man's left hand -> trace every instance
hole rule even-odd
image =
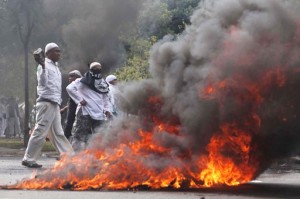
[[[112,114],[108,111],[106,111],[105,114],[108,119],[111,119],[112,118]]]

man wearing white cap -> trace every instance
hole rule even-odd
[[[69,97],[68,103],[69,104],[62,109],[61,108],[61,112],[63,112],[66,110],[68,110],[67,115],[67,119],[66,124],[64,129],[64,133],[67,139],[69,139],[69,138],[72,134],[71,135],[73,124],[75,120],[77,105],[71,97]],[[71,83],[77,79],[77,78],[81,78],[82,76],[80,72],[81,71],[76,70],[72,70],[74,71],[69,72],[68,77],[69,83]]]
[[[121,93],[120,92],[117,86],[117,81],[118,83],[117,77],[114,75],[108,75],[105,80],[109,85],[109,89],[110,89],[109,93],[109,97],[111,104],[111,111],[114,116],[116,116],[121,113],[120,112],[119,109],[117,105],[117,100]]]
[[[40,153],[45,142],[46,137],[48,137],[56,149],[61,155],[68,152],[73,152],[72,146],[68,141],[64,134],[61,123],[60,105],[62,101],[61,96],[62,88],[62,84],[61,73],[58,67],[57,61],[60,59],[60,50],[57,44],[53,43],[46,44],[45,51],[46,55],[45,62],[43,65],[40,64],[37,69],[37,81],[38,79],[37,91],[38,97],[36,105],[37,112],[36,119],[36,124],[30,138],[23,158],[22,165],[31,168],[39,168],[43,166],[35,162],[40,154]]]
[[[74,80],[75,81],[68,85],[66,89],[70,96],[79,106],[76,117],[75,122],[72,133],[72,145],[75,151],[85,150],[88,140],[93,133],[98,133],[100,128],[107,118],[111,117],[109,96],[108,98],[109,87],[105,80],[102,77],[101,71],[102,67],[99,62],[94,62],[90,64],[90,70],[85,74],[83,78]]]

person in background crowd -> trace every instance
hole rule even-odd
[[[63,112],[66,110],[68,110],[67,115],[67,119],[64,131],[66,138],[69,139],[72,134],[71,135],[72,131],[73,124],[75,120],[77,105],[71,97],[69,97],[68,103],[69,104],[62,109],[61,108],[61,112]],[[69,83],[71,83],[77,79],[77,78],[81,78],[82,76],[80,72],[81,71],[76,70],[72,70],[74,71],[69,72],[68,77]]]
[[[0,137],[5,137],[5,130],[7,126],[7,112],[6,103],[7,103],[5,99],[6,98],[1,98],[0,101],[0,123],[1,121],[0,128]]]
[[[79,104],[74,126],[73,127],[72,136],[72,140],[71,142],[74,149],[76,151],[84,150],[87,146],[88,140],[92,134],[98,132],[100,127],[104,124],[106,119],[111,117],[109,97],[108,98],[109,86],[103,78],[101,72],[102,68],[101,64],[97,62],[90,63],[90,68],[88,72],[81,79],[77,79],[67,86],[66,90],[75,103]]]
[[[20,120],[20,114],[18,105],[15,97],[10,97],[8,98],[7,109],[7,116],[6,114],[7,122],[7,126],[5,132],[5,137],[11,138],[12,137],[21,137]]]
[[[61,123],[60,105],[62,101],[61,96],[62,88],[62,82],[61,73],[59,69],[57,61],[59,61],[60,57],[60,50],[57,44],[53,43],[48,43],[45,48],[46,57],[44,63],[40,63],[37,69],[37,80],[38,78],[37,92],[38,96],[36,106],[37,113],[36,118],[36,124],[30,138],[22,161],[22,165],[31,168],[39,168],[43,166],[36,163],[36,161],[40,153],[45,142],[47,136],[56,149],[61,155],[65,153],[69,153],[73,152],[72,146],[67,139],[64,134]]]
[[[120,112],[118,107],[117,104],[117,96],[120,95],[120,92],[117,86],[117,81],[118,83],[117,77],[114,75],[109,75],[106,77],[106,81],[109,85],[109,99],[111,103],[111,111],[113,115],[113,116],[117,116]]]

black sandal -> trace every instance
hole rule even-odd
[[[40,168],[43,166],[34,162],[22,161],[22,165],[27,167],[30,168]]]

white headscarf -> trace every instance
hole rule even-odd
[[[116,80],[117,80],[117,77],[113,75],[109,75],[106,77],[106,81],[109,85],[111,81]]]
[[[114,75],[108,75],[105,80],[109,85],[109,90],[110,88],[109,95],[109,99],[111,103],[112,107],[111,105],[111,112],[114,113],[119,113],[120,111],[118,109],[117,104],[118,98],[119,98],[121,94],[117,85],[114,85],[110,83],[114,80],[117,80],[117,77]]]

